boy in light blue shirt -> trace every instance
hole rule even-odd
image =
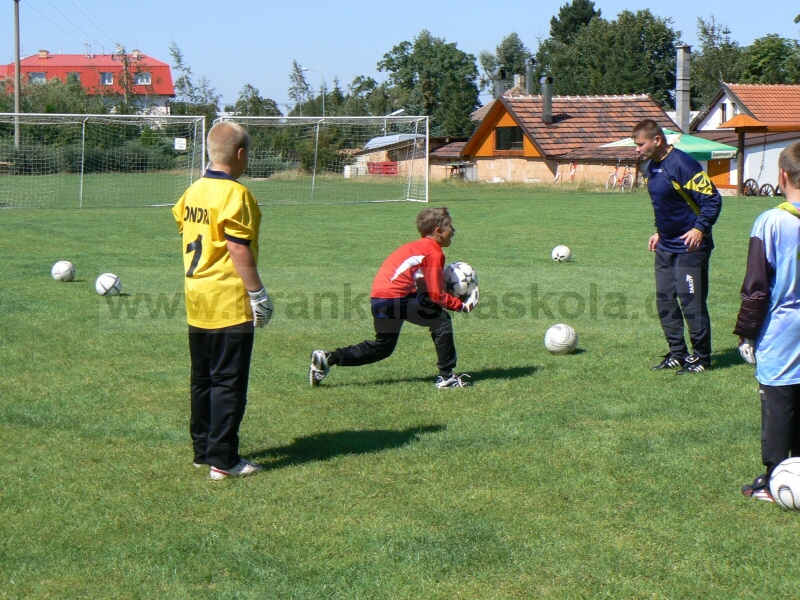
[[[800,456],[800,309],[800,210],[800,141],[782,150],[779,159],[779,185],[787,201],[761,214],[756,220],[751,233],[746,272],[741,291],[741,304],[734,332],[740,336],[739,349],[746,361],[756,364],[756,374],[762,406],[762,426],[761,441],[762,461],[768,471],[742,488],[743,495],[771,502],[769,479],[776,466],[790,456]]]

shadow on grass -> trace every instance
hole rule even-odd
[[[413,427],[402,430],[354,430],[320,433],[295,439],[290,445],[274,448],[270,448],[251,454],[247,458],[263,465],[266,470],[274,470],[304,463],[328,460],[337,456],[365,454],[401,447],[420,440],[421,435],[446,430],[445,424]]]
[[[466,380],[472,383],[480,380],[493,379],[514,379],[526,377],[533,375],[540,367],[531,365],[527,366],[500,368],[493,368],[467,372],[471,376]],[[435,377],[431,376],[425,377],[414,377],[383,379],[378,379],[371,381],[361,381],[339,382],[326,380],[322,387],[339,387],[387,385],[389,384],[429,382],[433,384]],[[460,375],[462,371],[457,371]]]
[[[737,347],[731,347],[712,353],[712,365],[713,369],[723,369],[741,365],[745,363]]]

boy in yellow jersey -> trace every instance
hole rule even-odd
[[[257,268],[260,209],[248,189],[237,181],[246,169],[249,158],[249,136],[239,124],[222,122],[212,127],[207,137],[208,154],[211,162],[203,177],[190,186],[172,209],[183,240],[186,304],[191,362],[191,408],[190,431],[193,442],[195,467],[209,466],[211,479],[218,480],[231,476],[247,476],[257,473],[263,467],[242,459],[239,453],[238,431],[245,411],[250,364],[254,338],[254,327],[264,327],[272,317],[272,302],[263,285]]]

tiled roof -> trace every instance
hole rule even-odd
[[[501,100],[546,158],[557,160],[569,159],[602,160],[607,157],[635,156],[632,148],[599,149],[598,146],[629,137],[634,126],[643,119],[652,118],[664,128],[679,129],[658,104],[648,95],[627,95],[623,96],[553,96],[552,101],[553,122],[549,125],[542,120],[542,96],[525,96],[503,97]]]
[[[757,120],[768,125],[773,124],[789,124],[800,123],[800,85],[728,84],[724,84],[732,93],[752,114]]]
[[[430,157],[449,159],[456,159],[461,156],[461,152],[467,141],[460,141],[458,142],[452,142],[444,145],[430,152]]]

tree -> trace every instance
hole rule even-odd
[[[739,61],[739,65],[741,69],[740,83],[781,84],[800,83],[800,44],[795,40],[783,38],[776,34],[769,34],[764,37],[755,40],[751,46],[747,47],[742,51]]]
[[[560,42],[564,44],[569,44],[580,31],[590,23],[592,19],[601,17],[601,10],[594,10],[594,3],[590,0],[572,0],[572,4],[566,4],[559,9],[558,16],[551,17],[550,26],[550,35],[553,40]]]
[[[313,94],[313,89],[307,81],[302,67],[297,60],[293,60],[292,65],[292,70],[290,74],[290,86],[288,90],[289,98],[295,101],[296,105],[292,112],[296,112],[298,108],[302,117],[302,106],[306,101],[310,99]]]
[[[550,39],[544,41],[537,54],[536,76],[552,75],[554,93],[575,95],[622,94],[649,94],[664,107],[674,106],[673,94],[675,83],[676,42],[681,34],[671,29],[671,19],[656,18],[648,9],[635,12],[622,11],[614,22],[597,17],[579,31],[569,44]]]
[[[224,110],[227,112],[232,112],[238,115],[249,116],[283,116],[277,104],[274,100],[261,97],[258,89],[249,84],[245,84],[239,94],[239,97],[234,105],[226,105]]]
[[[461,136],[470,134],[474,128],[469,116],[478,106],[478,89],[476,82],[478,74],[474,56],[458,49],[454,43],[446,43],[445,39],[435,37],[424,29],[412,43],[405,41],[394,47],[378,64],[378,69],[389,73],[390,88],[389,93],[390,102],[397,108],[403,107],[409,114],[427,115],[431,116],[431,134]]]
[[[483,73],[479,79],[479,87],[483,90],[491,90],[493,85],[494,72],[501,64],[509,75],[525,74],[527,59],[533,55],[530,50],[523,44],[517,33],[513,32],[502,40],[493,53],[483,50],[479,55],[479,62]]]
[[[75,114],[103,114],[109,111],[101,96],[88,94],[85,88],[76,80],[69,80],[65,83],[56,76],[46,82],[40,83],[22,82],[20,92],[21,112],[30,113]],[[0,112],[13,112],[13,80],[9,78],[0,80]]]
[[[707,106],[719,91],[721,82],[734,82],[738,81],[741,70],[739,63],[742,50],[737,42],[730,38],[731,33],[727,26],[717,23],[712,15],[708,22],[698,17],[698,38],[700,42],[700,50],[693,54],[691,68],[692,107],[698,109]]]
[[[173,61],[173,68],[179,75],[174,82],[174,87],[176,95],[175,99],[171,104],[172,114],[181,115],[201,115],[206,117],[206,126],[210,127],[219,112],[219,102],[220,96],[207,78],[201,76],[195,84],[193,71],[186,63],[181,51],[173,40],[169,46],[169,51]]]

